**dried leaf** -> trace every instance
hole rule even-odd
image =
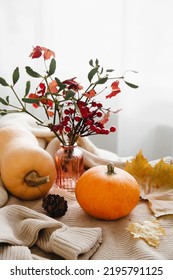
[[[111,84],[112,91],[108,96],[107,94],[106,98],[110,98],[117,95],[117,94],[121,92],[120,88],[119,87],[119,81],[118,80],[116,81]]]
[[[47,60],[51,58],[51,56],[55,57],[55,53],[49,49],[45,48],[46,47],[41,47],[41,48],[44,53],[44,55],[43,55],[45,60]]]
[[[52,80],[49,84],[48,91],[50,91],[52,93],[57,93],[58,91],[57,87],[58,87],[57,81],[56,80]]]
[[[160,242],[159,236],[161,236],[166,235],[165,230],[165,229],[160,226],[158,221],[156,220],[152,221],[148,221],[146,220],[142,224],[138,222],[134,222],[128,225],[127,229],[132,235],[133,233],[134,238],[141,238],[145,240],[149,245],[156,247],[158,247]]]
[[[94,97],[96,95],[96,91],[93,89],[83,94],[85,97],[90,98]]]
[[[169,214],[173,214],[173,165],[171,160],[169,163],[162,159],[158,161],[152,162],[149,163],[146,158],[145,159],[143,155],[141,150],[137,155],[136,158],[131,161],[126,163],[125,170],[135,177],[140,185],[141,193],[141,198],[149,200],[149,206],[153,212],[155,217],[159,217],[160,216]]]
[[[141,150],[137,155],[136,158],[133,159],[133,161],[129,162],[126,163],[125,170],[135,177],[139,182],[147,181],[150,176],[151,178],[153,171],[152,167],[148,162],[147,160],[143,155]]]
[[[108,111],[109,112],[105,113],[104,118],[103,116],[102,120],[100,120],[101,125],[102,124],[106,124],[109,120],[110,116],[110,112]]]

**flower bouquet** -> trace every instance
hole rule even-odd
[[[105,95],[105,99],[113,98],[121,92],[120,85],[120,81],[133,88],[137,88],[138,86],[126,81],[125,75],[118,77],[110,77],[110,74],[115,70],[111,69],[105,69],[100,66],[98,59],[90,60],[89,64],[91,68],[87,76],[88,81],[88,85],[86,89],[76,80],[76,77],[69,78],[64,80],[54,76],[56,69],[56,64],[55,53],[46,47],[35,46],[30,55],[31,59],[43,59],[45,70],[40,74],[28,66],[24,68],[30,77],[39,80],[35,89],[31,89],[31,82],[28,80],[25,87],[25,93],[21,98],[16,90],[16,84],[20,77],[20,72],[17,66],[12,75],[12,83],[8,83],[5,79],[0,77],[0,84],[5,87],[9,87],[12,91],[17,101],[17,105],[12,103],[9,96],[4,97],[0,96],[0,103],[5,108],[0,108],[0,114],[4,115],[11,112],[25,112],[34,118],[37,124],[49,128],[54,134],[63,146],[66,147],[65,156],[63,156],[63,163],[56,159],[57,165],[57,174],[60,173],[59,168],[67,173],[65,178],[73,177],[74,169],[79,169],[77,177],[82,173],[81,162],[82,155],[79,156],[80,162],[76,161],[76,155],[74,164],[68,166],[67,159],[72,158],[73,150],[68,148],[74,146],[79,137],[84,137],[92,135],[106,135],[116,131],[116,126],[106,127],[111,114],[117,114],[119,110],[114,111],[109,108],[105,108],[102,102],[98,101],[98,96],[102,95],[109,90],[109,93]],[[38,117],[36,108],[42,108],[44,119]],[[34,113],[30,110],[29,105],[32,105],[35,109]],[[64,175],[61,174],[59,182],[60,186]],[[110,81],[112,81],[108,86],[104,86]]]

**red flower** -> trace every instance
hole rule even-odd
[[[38,95],[33,93],[30,93],[28,97],[32,99],[34,99],[38,98]],[[39,100],[38,103],[33,103],[33,105],[32,103],[33,107],[38,108],[39,106]]]
[[[46,88],[45,84],[44,83],[40,83],[39,86],[40,90],[37,90],[36,95],[37,93],[38,97],[44,96]]]
[[[47,60],[51,58],[51,56],[55,57],[55,53],[49,49],[42,47],[42,51],[44,52],[43,56],[45,60]]]
[[[49,99],[43,98],[40,102],[45,105],[48,107],[46,108],[51,108],[52,110],[53,106],[53,101]]]
[[[44,97],[45,92],[46,88],[45,84],[44,83],[40,83],[35,94],[31,93],[30,93],[28,97],[31,98],[37,99],[37,98],[39,99],[38,102],[31,104],[36,108],[38,108],[40,105],[41,102],[42,104],[47,106],[47,108],[51,108],[52,110],[53,106],[53,101],[49,99],[45,98]],[[39,91],[38,89],[39,87]],[[40,99],[41,98],[43,99]]]
[[[85,97],[90,98],[94,97],[96,95],[96,91],[93,89],[83,94]]]
[[[49,49],[48,49],[44,47],[37,46],[33,48],[33,50],[30,55],[31,58],[38,58],[43,55],[44,59],[45,60],[50,59],[51,56],[55,57],[55,53]]]
[[[50,91],[52,93],[57,93],[58,91],[57,86],[58,88],[58,85],[56,81],[54,80],[50,82],[48,87],[48,91]]]
[[[118,80],[116,81],[111,84],[112,91],[108,96],[107,94],[106,98],[110,98],[117,95],[120,91],[121,92],[120,88],[118,87],[119,85],[119,81]]]
[[[30,55],[31,58],[39,58],[42,54],[42,48],[39,46],[35,46],[37,47],[33,48],[33,50]]]
[[[77,79],[76,78],[75,76],[74,78],[68,79],[62,82],[64,84],[66,84],[68,89],[70,90],[71,89],[75,91],[77,91],[83,89],[83,88],[80,84],[73,80]]]

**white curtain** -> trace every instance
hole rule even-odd
[[[22,77],[18,89],[22,96],[26,78],[24,68],[26,64],[34,67],[35,63],[28,58],[33,46],[39,45],[47,47],[55,51],[57,63],[57,76],[63,79],[77,76],[79,81],[85,86],[87,74],[89,70],[88,60],[98,58],[101,64],[107,68],[115,68],[118,75],[129,69],[138,71],[138,74],[129,74],[129,80],[139,85],[139,89],[133,90],[122,84],[122,91],[115,99],[111,99],[110,104],[115,108],[124,108],[119,114],[111,118],[110,124],[117,126],[117,132],[106,136],[92,136],[92,141],[98,146],[115,152],[121,156],[136,155],[141,148],[148,160],[173,154],[173,127],[172,120],[173,96],[172,73],[173,57],[172,53],[173,47],[173,36],[172,32],[173,20],[172,16],[173,4],[172,0],[99,0],[29,0],[0,0],[0,76],[10,80],[12,71],[19,65]],[[0,96],[5,96],[6,88],[0,87]]]

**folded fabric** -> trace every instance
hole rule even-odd
[[[18,205],[9,205],[0,209],[0,218],[1,222],[0,233],[0,259],[34,259],[30,250],[29,250],[33,245],[37,245],[40,249],[47,253],[53,253],[67,260],[88,259],[95,253],[102,241],[102,232],[100,228],[88,228],[70,227],[62,223],[43,214],[37,212],[24,206]]]
[[[78,138],[78,148],[82,150],[84,159],[84,165],[88,168],[99,165],[107,165],[110,161],[117,167],[122,168],[124,167],[127,160],[130,161],[132,160],[132,157],[120,157],[115,154],[115,153],[105,150],[98,148],[86,137],[82,138]],[[60,146],[59,142],[56,137],[50,141],[45,149],[53,157]]]

